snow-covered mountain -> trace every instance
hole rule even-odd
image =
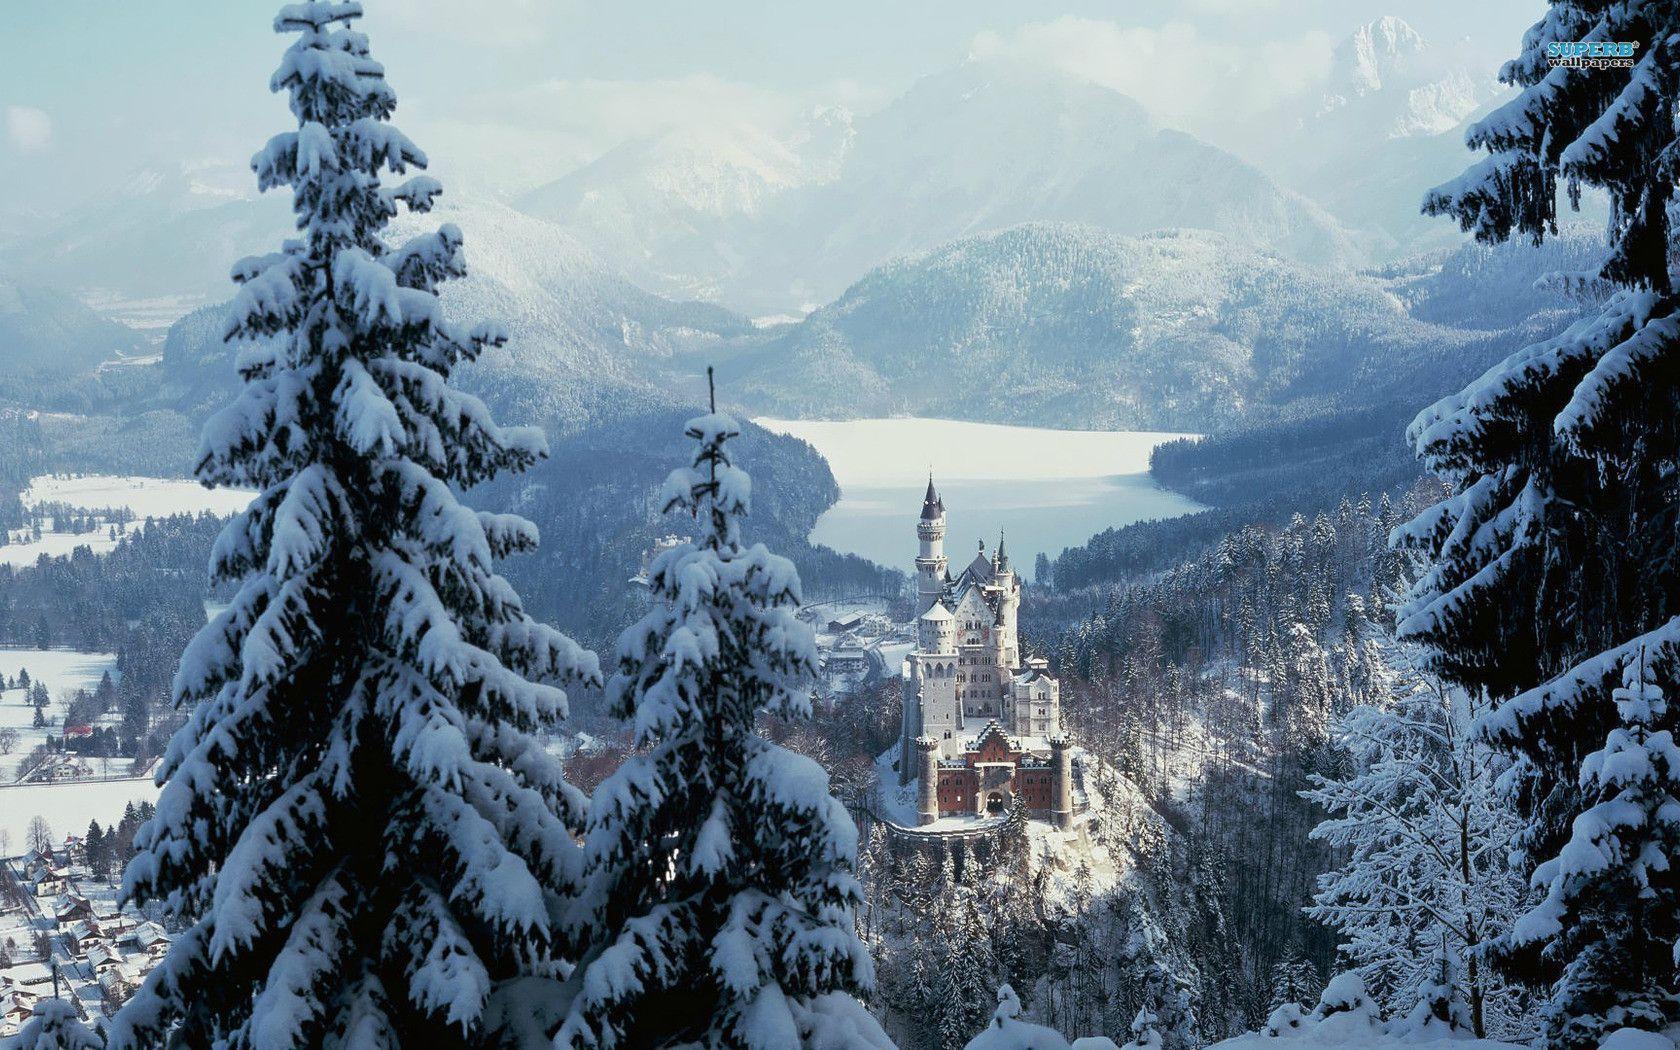
[[[791,190],[833,175],[839,146],[818,136],[834,129],[818,126],[798,142],[785,141],[755,126],[737,122],[726,126],[675,128],[653,138],[627,142],[580,169],[525,196],[519,203],[525,211],[563,225],[636,279],[657,287],[694,293],[709,291],[705,275],[727,272],[738,263],[734,256],[741,243],[755,236],[755,227],[771,203]],[[813,154],[809,160],[800,147],[810,146]]]
[[[1369,232],[1379,256],[1390,259],[1457,243],[1462,237],[1450,223],[1420,215],[1421,192],[1457,174],[1475,159],[1463,146],[1464,125],[1500,97],[1502,89],[1487,72],[1461,64],[1449,52],[1433,47],[1400,17],[1386,16],[1360,26],[1335,48],[1329,79],[1310,109],[1277,117],[1276,124],[1291,129],[1260,152],[1261,161],[1286,184],[1319,203],[1349,227]]]
[[[633,144],[523,200],[523,207],[566,224],[655,290],[705,296],[759,313],[785,312],[832,298],[876,264],[967,236],[1031,221],[1073,221],[1129,235],[1176,227],[1209,229],[1314,265],[1342,266],[1362,257],[1358,240],[1313,203],[1276,185],[1262,171],[1191,135],[1158,126],[1135,101],[1117,92],[1042,65],[991,56],[924,78],[884,109],[854,123],[827,113],[792,144],[750,131]]]
[[[98,303],[120,316],[132,310],[155,313],[161,299],[176,304],[176,314],[228,295],[230,262],[279,242],[293,230],[288,198],[278,193],[253,199],[238,190],[251,179],[247,172],[237,182],[225,172],[179,168],[134,171],[121,191],[48,222],[37,233],[0,251],[0,260],[16,271]]]
[[[1414,318],[1386,282],[1371,276],[1319,270],[1207,231],[1177,231],[1128,239],[1096,228],[1059,224],[1031,224],[955,242],[925,255],[880,267],[800,324],[779,331],[728,363],[721,373],[733,396],[770,415],[829,416],[912,414],[1061,426],[1200,430],[1320,397],[1370,404],[1430,377],[1458,372],[1495,353],[1500,336]]]
[[[1435,135],[1456,128],[1486,100],[1487,90],[1472,77],[1468,69],[1447,64],[1406,21],[1390,14],[1363,25],[1340,43],[1333,54],[1331,74],[1319,108],[1319,117],[1329,117],[1347,110],[1368,121],[1373,115],[1380,119],[1365,125],[1369,131],[1387,138]]]
[[[449,221],[462,229],[469,276],[445,286],[444,297],[451,317],[465,323],[486,319],[501,321],[511,335],[507,346],[489,350],[468,372],[468,384],[496,398],[500,417],[527,422],[542,421],[564,431],[594,416],[661,401],[655,392],[674,356],[683,349],[749,333],[749,322],[709,303],[674,302],[644,291],[604,265],[572,235],[553,224],[498,203],[444,198],[430,215],[402,216],[391,225],[388,238],[393,244]],[[165,370],[173,396],[186,406],[206,406],[225,396],[237,381],[230,364],[231,352],[219,344],[221,306],[210,306],[188,316],[171,329],[164,348]]]

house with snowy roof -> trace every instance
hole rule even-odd
[[[131,943],[137,950],[151,953],[155,951],[160,952],[167,949],[170,940],[166,932],[157,924],[149,921],[141,923],[133,929],[129,935],[124,937],[121,943]]]
[[[66,892],[54,902],[53,913],[55,922],[62,926],[93,917],[93,909],[89,900],[84,896]]]
[[[50,986],[53,978],[53,971],[47,963],[38,962],[17,963],[0,973],[0,991],[11,992],[29,992],[36,995],[42,994],[42,989]]]
[[[0,1037],[15,1035],[33,1015],[35,1006],[39,1001],[39,996],[29,992],[12,990],[0,994]]]
[[[88,950],[92,944],[105,938],[106,934],[97,920],[92,918],[85,918],[71,923],[63,932],[63,936],[72,953],[80,954]]]
[[[991,555],[981,539],[974,559],[953,576],[945,554],[946,508],[930,477],[916,531],[918,540],[915,648],[904,661],[905,695],[898,768],[900,784],[918,781],[918,821],[929,825],[943,816],[1004,814],[1020,799],[1031,816],[1067,827],[1079,807],[1073,779],[1071,745],[1061,730],[1058,683],[1043,659],[1021,657],[1017,624],[1022,585],[1010,562],[1002,535]]]

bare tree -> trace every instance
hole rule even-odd
[[[11,754],[17,745],[19,735],[17,730],[12,727],[0,727],[0,754]]]
[[[44,817],[37,815],[32,817],[27,827],[27,841],[30,849],[44,853],[51,849],[53,841],[52,829]]]

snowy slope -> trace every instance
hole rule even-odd
[[[654,403],[667,367],[687,367],[678,358],[685,349],[706,347],[721,338],[749,333],[749,322],[709,303],[678,303],[648,293],[612,271],[572,235],[551,223],[491,201],[450,199],[447,195],[431,215],[400,217],[390,229],[393,244],[451,221],[463,231],[468,277],[445,286],[443,296],[453,316],[468,324],[483,319],[501,320],[511,336],[507,347],[491,350],[464,374],[467,383],[479,392],[495,395],[499,416],[522,421],[544,420],[570,429],[610,400],[623,409]],[[209,307],[188,316],[172,328],[165,342],[163,366],[170,395],[181,409],[197,415],[230,396],[238,381],[231,368],[231,351],[220,344],[220,307]]]
[[[1401,365],[1419,365],[1465,344],[1470,336],[1411,318],[1398,299],[1374,279],[1307,268],[1215,234],[1193,230],[1128,239],[1085,226],[1033,224],[955,242],[918,258],[888,264],[870,273],[835,301],[725,367],[726,385],[766,414],[790,416],[916,415],[1120,429],[1204,429],[1263,406],[1350,390],[1368,398],[1406,378]]]
[[[842,142],[819,143],[809,134],[801,145],[785,141],[759,128],[739,122],[713,127],[678,127],[652,138],[626,142],[590,164],[526,195],[518,204],[524,211],[559,223],[634,278],[656,288],[706,292],[705,275],[729,272],[742,245],[760,235],[755,228],[772,202],[791,191],[832,175],[835,149],[842,149],[850,116],[840,116]],[[809,155],[799,145],[820,146]]]
[[[97,314],[68,293],[27,280],[12,280],[0,269],[0,396],[25,397],[31,395],[42,381],[59,380],[94,369],[103,362],[143,352],[145,342],[136,332]]]
[[[173,303],[176,317],[202,303],[219,300],[228,294],[228,267],[234,260],[272,246],[293,230],[288,198],[283,194],[255,195],[248,171],[236,171],[237,178],[222,172],[152,169],[133,173],[121,192],[60,217],[34,235],[0,252],[0,262],[121,314],[128,304],[141,304],[151,315]]]
[[[965,236],[1035,220],[1076,221],[1131,235],[1178,226],[1209,229],[1308,263],[1338,266],[1362,258],[1359,240],[1321,210],[1231,154],[1182,132],[1158,127],[1132,98],[1065,73],[994,57],[974,60],[921,80],[883,110],[855,121],[833,111],[817,115],[798,142],[786,143],[749,128],[723,133],[686,132],[628,146],[526,198],[521,207],[564,223],[657,290],[703,295],[756,314],[792,312],[835,296],[873,266]]]

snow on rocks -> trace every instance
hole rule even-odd
[[[1316,1050],[1384,1050],[1401,1047],[1445,1050],[1518,1050],[1516,1044],[1469,1038],[1465,1033],[1447,1034],[1434,1027],[1403,1024],[1386,1025],[1357,973],[1350,971],[1335,976],[1326,987],[1315,1010],[1305,1014],[1296,1004],[1286,1004],[1273,1012],[1264,1029],[1214,1044],[1209,1050],[1263,1050],[1281,1045]]]
[[[1071,1041],[1051,1028],[1021,1020],[1022,1007],[1017,995],[1010,985],[1004,984],[997,989],[998,1005],[987,1028],[968,1043],[964,1050],[1120,1050],[1113,1041],[1105,1037],[1085,1037]]]

